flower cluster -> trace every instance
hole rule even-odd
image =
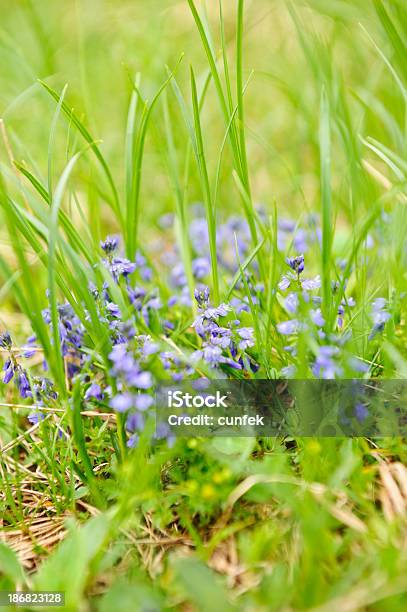
[[[194,322],[193,326],[202,340],[202,347],[193,353],[192,358],[194,363],[201,359],[214,369],[223,366],[238,370],[245,370],[257,371],[259,365],[245,352],[254,345],[254,330],[250,327],[242,327],[239,320],[227,316],[232,312],[232,307],[228,304],[223,303],[216,307],[210,305],[208,287],[195,289],[195,296],[199,309],[199,313]],[[220,324],[224,318],[224,324]]]
[[[31,398],[37,406],[42,406],[49,401],[57,400],[57,394],[54,388],[52,381],[45,377],[30,377],[27,370],[19,363],[16,354],[13,350],[13,343],[10,334],[6,331],[0,335],[0,346],[7,351],[8,355],[3,367],[4,376],[3,377],[3,382],[8,385],[13,380],[20,395],[23,399]],[[35,411],[27,417],[34,424],[45,416],[39,411]]]
[[[367,375],[370,365],[369,358],[357,358],[350,324],[350,309],[356,306],[349,278],[333,282],[329,305],[322,300],[320,276],[309,274],[310,265],[303,255],[321,238],[316,218],[309,218],[303,229],[287,218],[278,222],[277,248],[288,254],[285,270],[278,283],[271,284],[270,279],[261,278],[256,256],[242,271],[241,262],[249,256],[252,248],[249,226],[242,218],[231,217],[217,226],[217,261],[221,278],[230,279],[238,272],[233,284],[233,295],[225,302],[212,304],[207,283],[211,272],[208,231],[201,207],[196,206],[197,213],[190,223],[191,269],[195,288],[194,297],[178,250],[166,243],[158,248],[168,271],[168,284],[153,281],[153,264],[146,252],[137,252],[127,258],[121,250],[119,236],[109,236],[100,243],[100,259],[92,271],[93,282],[88,289],[93,299],[84,304],[61,303],[57,306],[58,332],[67,381],[70,387],[74,379],[81,382],[83,401],[95,407],[110,407],[126,424],[129,446],[135,446],[154,402],[153,393],[155,382],[161,378],[177,383],[196,376],[250,378],[259,370],[256,342],[263,334],[273,346],[266,347],[275,362],[268,366],[270,371],[289,377],[299,375],[299,358],[304,359],[307,373],[322,379]],[[38,348],[36,336],[31,336],[19,351],[15,350],[10,335],[6,332],[0,335],[0,346],[7,355],[3,369],[5,383],[14,382],[22,398],[31,399],[39,406],[54,402],[57,397],[53,384],[48,378],[33,376],[22,360],[31,357]],[[398,307],[380,296],[371,303],[369,341],[381,333]],[[95,313],[103,329],[104,352],[99,354],[87,333]],[[53,339],[50,308],[41,313]],[[365,418],[363,400],[354,408],[357,420]],[[44,416],[39,410],[28,417],[32,423],[39,422]],[[167,229],[173,222],[173,217],[166,216],[159,222]],[[342,273],[348,267],[337,261],[337,269]],[[162,435],[168,438],[168,430],[162,427]],[[257,220],[262,218],[262,210],[257,210]],[[195,318],[191,326],[191,307]]]
[[[388,311],[388,304],[385,298],[380,297],[375,299],[372,303],[371,308],[371,317],[373,321],[373,327],[369,335],[369,339],[373,339],[376,335],[383,331],[386,323],[391,317],[391,315]]]

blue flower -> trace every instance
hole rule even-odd
[[[121,313],[120,309],[116,304],[112,302],[108,302],[106,305],[106,308],[108,312],[112,317],[119,318],[121,317]]]
[[[127,443],[127,447],[129,448],[133,448],[137,446],[139,440],[139,436],[138,434],[134,434],[128,439]]]
[[[143,429],[144,425],[144,416],[139,412],[135,412],[137,413],[130,413],[127,418],[126,423],[126,427],[127,431],[132,432],[139,430],[139,431]]]
[[[328,379],[333,379],[343,374],[342,368],[336,363],[334,358],[338,355],[339,351],[338,347],[334,346],[320,346],[318,354],[312,369],[313,373],[317,378]]]
[[[391,314],[387,310],[387,300],[381,297],[374,300],[372,304],[371,310],[371,314],[374,325],[369,335],[369,340],[373,339],[376,335],[384,330],[385,324],[391,317]]]
[[[362,422],[368,417],[369,413],[368,409],[360,402],[355,405],[355,407],[354,411],[356,419],[360,422]]]
[[[132,395],[128,391],[123,393],[119,394],[112,398],[110,402],[111,407],[117,412],[121,413],[126,412],[131,409],[134,405],[134,399]]]
[[[41,421],[45,419],[45,415],[42,413],[38,411],[37,411],[30,413],[27,418],[29,418],[28,419],[32,425],[36,425]]]
[[[3,371],[5,372],[3,380],[4,383],[7,384],[11,381],[14,375],[16,367],[13,363],[11,359],[7,359],[3,367]]]
[[[295,257],[287,258],[286,260],[287,264],[292,268],[290,269],[294,270],[299,276],[304,270],[305,265],[304,260],[304,255],[302,254],[300,255]]]
[[[143,389],[147,389],[151,387],[153,383],[152,376],[150,372],[137,370],[139,371],[133,371],[128,374],[126,379],[129,385],[139,388]]]
[[[10,349],[12,345],[12,341],[9,332],[8,333],[7,331],[1,334],[0,335],[0,346],[3,348]]]
[[[151,407],[154,402],[153,398],[150,395],[141,393],[143,394],[140,394],[136,395],[135,400],[135,406],[138,410],[143,411],[144,411]]]
[[[194,296],[197,302],[200,307],[206,306],[209,302],[209,294],[210,296],[209,288],[206,286],[202,288],[196,288],[194,292]]]
[[[97,383],[93,382],[88,388],[83,399],[88,400],[92,398],[93,398],[97,400],[102,400],[104,396],[104,394],[101,388]]]
[[[27,376],[25,372],[20,367],[17,372],[16,383],[22,398],[32,397],[32,393],[30,384]]]
[[[193,274],[196,279],[200,280],[209,274],[210,270],[210,260],[204,257],[200,257],[192,260],[192,270]]]
[[[240,350],[245,350],[250,347],[254,347],[254,332],[253,328],[243,327],[245,328],[241,328],[237,329],[237,334],[243,339],[239,342],[239,346],[238,344]]]
[[[319,309],[311,310],[310,309],[310,314],[312,322],[316,325],[316,326],[321,327],[325,325],[325,321],[322,315],[321,309],[317,308]]]
[[[112,236],[108,236],[105,240],[106,241],[101,241],[100,245],[102,249],[106,254],[110,254],[116,251],[118,247],[119,243],[119,241],[117,237]]]
[[[318,275],[311,279],[305,279],[301,280],[301,285],[304,290],[307,291],[318,289],[321,287],[321,283],[320,276]]]
[[[277,324],[277,330],[283,335],[291,335],[297,333],[300,327],[299,321],[295,319],[290,320],[286,321]]]
[[[284,303],[285,307],[287,311],[293,314],[295,314],[298,308],[299,302],[298,294],[293,292],[292,292],[285,298]]]
[[[116,257],[110,260],[103,260],[104,265],[110,272],[115,281],[118,282],[120,277],[127,278],[130,274],[134,272],[136,268],[136,264],[127,259],[123,257]]]
[[[33,357],[36,351],[36,349],[35,344],[37,340],[35,335],[32,335],[27,339],[26,344],[24,347],[24,357],[28,359],[29,358]]]

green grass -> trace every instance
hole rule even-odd
[[[407,370],[406,334],[407,136],[407,10],[402,0],[223,1],[202,3],[191,1],[26,2],[5,6],[0,27],[0,297],[0,332],[9,329],[18,346],[34,330],[41,348],[31,360],[30,376],[35,377],[44,356],[60,397],[42,409],[46,418],[33,428],[27,421],[31,400],[21,400],[10,386],[0,384],[0,466],[1,494],[0,589],[65,590],[67,610],[256,610],[367,610],[396,612],[406,609],[406,533],[407,497],[406,443],[403,438],[180,438],[172,445],[152,443],[154,420],[151,416],[136,448],[126,447],[125,415],[113,413],[107,401],[91,407],[82,398],[87,376],[106,380],[116,394],[117,381],[110,371],[111,338],[87,286],[90,281],[99,287],[105,282],[124,319],[134,317],[123,283],[116,285],[101,263],[99,243],[107,234],[122,233],[125,253],[131,260],[137,250],[149,260],[154,285],[165,303],[172,293],[165,259],[176,242],[191,297],[194,289],[193,260],[198,254],[189,234],[196,201],[204,203],[211,271],[206,279],[215,305],[234,297],[247,298],[249,312],[241,314],[241,322],[255,329],[256,345],[251,354],[261,368],[252,378],[280,378],[282,368],[295,365],[298,378],[313,377],[310,365],[319,351],[316,336],[309,327],[296,337],[296,356],[286,350],[289,340],[278,332],[277,324],[288,318],[282,294],[276,288],[296,247],[279,248],[278,222],[289,217],[301,228],[311,214],[319,214],[321,234],[306,254],[307,276],[321,275],[325,333],[333,333],[341,300],[355,297],[355,308],[345,302],[344,331],[353,331],[342,352],[368,365],[366,377],[405,378]],[[171,335],[163,335],[161,312],[146,322],[137,317],[138,332],[149,334],[162,350],[175,350],[187,361],[200,344],[191,327],[197,305],[178,310]],[[67,374],[68,360],[61,357],[57,305],[67,300],[84,327],[90,363],[72,383]],[[250,248],[230,275],[219,261],[218,229],[231,214],[247,221]],[[383,332],[371,339],[371,301],[385,296],[392,316]],[[176,216],[173,231],[160,229],[159,218],[170,211]],[[147,365],[158,380],[167,374],[153,357]],[[236,236],[232,236],[222,255],[238,253]],[[40,312],[49,305],[52,327],[46,325]],[[306,317],[310,306],[302,300],[298,311]],[[265,293],[251,287],[261,281]],[[345,378],[355,374],[344,365]],[[203,374],[214,375],[204,363]]]

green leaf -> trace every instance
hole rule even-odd
[[[226,590],[221,583],[217,575],[202,562],[195,558],[187,557],[189,558],[177,559],[171,564],[175,571],[177,583],[181,585],[188,598],[197,608],[201,612],[213,612],[217,610],[224,612],[230,612],[236,609],[228,600]]]
[[[0,573],[3,573],[5,575],[17,585],[17,584],[21,587],[22,583],[26,583],[26,579],[24,571],[21,565],[15,552],[4,543],[0,541]]]
[[[89,520],[85,525],[80,528],[72,521],[67,537],[50,556],[43,562],[33,580],[33,590],[53,590],[65,592],[65,610],[74,612],[82,608],[81,602],[83,594],[88,581],[92,576],[95,569],[95,562],[105,547],[108,540],[111,518],[103,514]]]

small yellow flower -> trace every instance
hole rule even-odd
[[[209,499],[214,497],[216,493],[216,492],[214,488],[211,484],[204,484],[201,490],[202,497],[205,499]]]
[[[321,446],[317,439],[313,439],[308,442],[307,446],[307,450],[310,454],[314,455],[318,455],[321,451]]]
[[[198,487],[198,484],[196,480],[190,480],[186,482],[189,493],[193,493],[197,491]]]

